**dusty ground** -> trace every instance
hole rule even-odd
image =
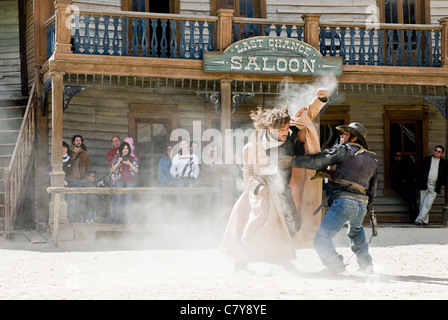
[[[369,276],[360,272],[354,257],[350,251],[344,229],[336,236],[335,243],[348,264],[346,272],[338,277],[330,277],[319,274],[323,268],[313,248],[297,250],[297,258],[293,263],[297,268],[297,272],[288,272],[276,266],[262,263],[250,264],[248,273],[234,273],[232,260],[218,251],[220,234],[196,236],[189,239],[187,235],[145,236],[130,235],[118,237],[108,236],[86,241],[62,241],[56,249],[49,240],[45,243],[32,243],[20,232],[14,233],[11,240],[0,240],[0,299],[66,299],[73,300],[84,299],[205,300],[243,300],[362,299],[416,299],[448,299],[448,229],[437,227],[380,227],[378,237],[373,238],[370,246],[375,266],[375,273]],[[366,233],[370,238],[371,230],[366,226]]]

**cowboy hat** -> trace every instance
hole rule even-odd
[[[367,133],[367,129],[361,124],[357,122],[353,122],[348,125],[349,126],[345,125],[338,126],[335,128],[341,132],[342,132],[346,131],[353,135],[357,137],[360,145],[361,145],[368,150],[368,146],[366,140]]]

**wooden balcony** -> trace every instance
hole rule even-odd
[[[319,14],[306,14],[297,23],[233,17],[233,10],[221,10],[217,17],[150,14],[131,12],[65,12],[67,2],[62,2],[56,10],[56,15],[46,22],[48,70],[71,73],[142,76],[202,79],[223,79],[259,81],[282,81],[282,76],[207,73],[203,72],[202,60],[204,52],[223,51],[232,43],[256,36],[276,36],[300,40],[318,48],[323,56],[341,57],[343,64],[343,74],[338,81],[342,83],[370,83],[432,85],[446,85],[448,77],[447,40],[448,18],[441,19],[438,25],[413,25],[379,24],[373,27],[359,24],[324,24],[319,22]],[[291,81],[310,81],[301,76],[292,76]],[[71,21],[69,29],[65,21]]]

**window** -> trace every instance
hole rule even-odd
[[[138,30],[138,53],[132,53],[137,55],[141,55],[141,51],[142,35],[146,33],[146,41],[149,45],[149,52],[151,56],[158,57],[169,57],[173,54],[170,50],[169,46],[165,46],[170,43],[171,33],[170,22],[169,20],[164,28],[160,19],[157,18],[155,30],[151,20],[146,23],[146,31],[140,18]],[[167,1],[153,0],[122,0],[122,10],[125,11],[141,12],[160,13],[173,13],[177,14],[180,13],[180,0],[171,0]],[[133,39],[132,30],[132,22],[128,26],[129,39]],[[157,40],[156,46],[152,42],[154,32]],[[163,34],[165,35],[166,43],[162,45]],[[131,43],[129,47],[133,47]]]
[[[170,0],[166,1],[154,0],[122,0],[122,10],[125,11],[143,12],[162,13],[169,13],[180,14],[180,0]]]
[[[408,24],[424,24],[429,22],[429,1],[425,0],[379,0],[378,8],[380,8],[381,16],[381,22],[385,23]]]
[[[336,128],[337,126],[347,124],[350,122],[349,113],[349,106],[334,106],[330,105],[320,116],[320,135],[321,149],[324,150],[324,148],[330,147],[338,140],[339,136],[339,132]]]
[[[385,23],[400,24],[424,24],[430,22],[429,9],[429,1],[425,0],[379,0],[379,6],[381,14],[381,22]],[[411,46],[412,50],[415,50],[417,45],[417,35],[416,30],[412,30],[410,35],[403,30],[393,30],[392,39],[392,46],[388,45],[390,41],[387,31],[391,31],[391,29],[387,29],[384,36],[386,45],[385,48],[391,47],[395,50],[399,49],[399,44],[401,44],[401,49],[403,52],[402,60],[407,58],[404,52],[408,44]],[[424,45],[426,42],[426,36],[424,33],[421,40],[422,50],[424,50]],[[413,64],[414,62],[409,62],[409,64]],[[398,57],[394,57],[395,60]]]
[[[135,147],[135,152],[139,159],[139,172],[137,182],[137,186],[142,187],[147,187],[158,186],[158,162],[166,153],[166,146],[173,143],[170,140],[170,135],[173,129],[177,128],[177,122],[176,107],[167,105],[162,106],[143,104],[130,104],[129,123],[129,132],[131,137],[134,137]]]
[[[417,107],[417,109],[412,111],[399,111],[402,110],[408,110],[412,107],[390,107],[386,106],[386,112],[384,115],[384,142],[385,146],[384,155],[385,184],[384,195],[390,195],[394,194],[390,186],[390,163],[395,152],[400,151],[404,156],[408,156],[414,160],[417,169],[424,154],[423,150],[427,150],[427,138],[423,133],[427,132],[428,120],[428,116],[427,112]]]
[[[211,0],[211,15],[216,15],[216,12],[220,9],[234,9],[234,16],[238,17],[257,18],[266,18],[266,0]]]

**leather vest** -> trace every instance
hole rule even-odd
[[[356,145],[349,145],[349,146],[346,158],[342,162],[337,164],[336,169],[337,177],[341,179],[359,184],[367,190],[369,187],[369,182],[372,176],[373,176],[378,165],[378,160],[372,157],[369,153],[365,152],[355,155],[358,150],[359,152],[360,147]]]

